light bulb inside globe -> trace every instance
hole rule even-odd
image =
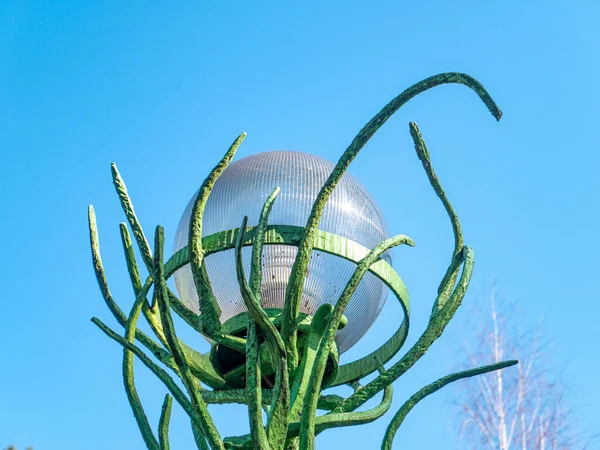
[[[242,216],[248,216],[248,226],[256,226],[264,201],[278,185],[281,190],[269,217],[269,225],[305,226],[318,194],[335,165],[322,158],[301,152],[271,151],[253,155],[239,160],[228,166],[216,182],[206,204],[203,219],[203,236],[240,227]],[[388,237],[385,222],[379,208],[363,186],[351,174],[345,173],[327,203],[319,226],[320,230],[340,236],[370,249]],[[322,303],[336,303],[356,266],[354,262],[313,249],[302,294],[301,312],[311,316]],[[336,341],[340,354],[351,347],[367,332],[379,314],[387,296],[387,290],[382,281],[371,273],[367,273],[346,308],[347,325],[336,334]],[[204,259],[213,290],[221,311],[220,319],[222,323],[246,311],[236,276],[234,249],[213,253]],[[265,245],[262,257],[262,270],[261,301],[263,308],[283,309],[286,288],[297,251],[297,247],[286,245]],[[175,283],[181,299],[188,308],[198,313],[198,299],[190,267],[186,265],[175,273]],[[174,246],[175,252],[188,244],[189,224],[196,193],[189,202],[179,223]],[[251,249],[247,247],[242,250],[245,273],[249,274]],[[391,264],[391,257],[387,252],[382,258]]]

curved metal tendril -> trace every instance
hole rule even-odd
[[[214,184],[232,160],[246,134],[239,135],[201,186],[193,206],[186,252],[178,252],[165,268],[163,253],[164,235],[162,227],[156,229],[153,253],[136,214],[124,182],[115,165],[111,166],[113,182],[149,277],[143,284],[127,226],[120,223],[120,233],[128,271],[135,297],[129,317],[122,311],[111,294],[102,263],[95,214],[91,205],[88,213],[90,240],[94,270],[105,303],[124,331],[123,337],[96,318],[91,319],[105,334],[123,347],[123,380],[130,405],[146,446],[153,450],[169,450],[169,427],[173,398],[189,416],[196,445],[199,449],[257,448],[263,450],[281,450],[294,447],[312,449],[317,435],[327,429],[369,423],[390,409],[393,383],[420,359],[442,333],[462,302],[472,275],[475,254],[464,242],[460,222],[432,166],[429,152],[417,125],[411,121],[409,128],[416,150],[430,183],[448,214],[454,234],[454,246],[449,266],[439,286],[427,327],[412,347],[387,370],[383,367],[402,347],[408,331],[408,297],[405,286],[396,274],[396,284],[386,281],[400,301],[406,316],[397,332],[381,347],[365,357],[342,366],[324,381],[324,375],[345,308],[367,271],[375,271],[383,280],[392,268],[381,270],[380,256],[390,248],[399,244],[415,245],[410,238],[400,235],[387,240],[355,259],[356,268],[336,304],[323,304],[308,322],[299,325],[300,300],[311,253],[319,233],[318,226],[328,199],[350,164],[378,129],[410,99],[436,86],[452,83],[466,85],[478,95],[498,121],[503,114],[481,84],[466,74],[452,72],[433,76],[414,84],[391,101],[362,128],[342,155],[317,197],[304,229],[279,231],[297,235],[286,244],[298,245],[298,249],[286,290],[284,308],[280,317],[269,317],[261,305],[262,255],[265,239],[278,230],[268,226],[269,215],[280,188],[275,189],[264,204],[257,227],[246,233],[247,217],[238,230],[231,230],[230,248],[235,248],[236,273],[243,299],[249,313],[245,336],[225,334],[221,326],[219,309],[206,270],[202,223],[205,206]],[[245,389],[230,385],[230,379],[211,358],[188,347],[177,337],[171,309],[195,330],[223,346],[244,355]],[[134,381],[134,355],[161,380],[168,390],[163,403],[156,434],[152,429],[137,392]],[[423,388],[409,399],[394,416],[383,439],[382,449],[390,449],[396,432],[410,410],[421,400],[452,382],[514,365],[517,361],[507,361],[449,375]],[[209,414],[207,404],[239,403],[247,405],[250,425],[249,435],[222,439]],[[189,261],[199,299],[200,315],[190,312],[167,286],[166,278]],[[347,398],[322,393],[330,385],[350,384],[356,389]],[[250,280],[246,278],[242,263],[242,246],[252,244]],[[262,388],[263,364],[276,375],[274,389]],[[381,403],[368,411],[355,411],[380,392],[384,392]],[[136,328],[141,312],[157,340]],[[141,343],[166,369],[154,362],[137,343]],[[364,385],[364,377],[379,369],[379,375]],[[299,329],[306,334],[300,348],[297,333]],[[146,299],[153,286],[154,292],[152,304]],[[179,377],[183,390],[167,371]],[[317,417],[316,409],[324,409],[327,413]],[[266,408],[266,425],[261,408]]]

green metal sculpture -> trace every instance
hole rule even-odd
[[[168,430],[173,397],[189,416],[197,447],[201,449],[313,449],[316,435],[330,428],[352,426],[372,422],[385,414],[391,406],[393,383],[419,360],[442,333],[460,305],[470,281],[474,262],[473,250],[464,245],[460,223],[431,165],[429,154],[416,123],[409,123],[416,150],[431,184],[451,220],[455,241],[451,262],[440,284],[427,327],[413,346],[396,362],[386,369],[385,365],[401,350],[409,330],[409,296],[400,276],[380,257],[391,248],[402,244],[415,245],[409,237],[401,235],[385,240],[372,249],[318,229],[325,204],[351,162],[377,130],[405,103],[418,94],[438,85],[452,83],[463,84],[474,90],[498,121],[502,113],[482,85],[470,76],[459,73],[442,73],[417,83],[392,100],[359,132],[342,156],[317,197],[305,227],[268,225],[269,215],[278,193],[277,188],[265,202],[257,227],[246,227],[247,219],[242,219],[240,228],[202,237],[203,214],[208,198],[217,179],[232,160],[245,135],[240,135],[203,183],[192,210],[188,244],[165,262],[163,228],[156,227],[153,252],[136,216],[124,183],[116,167],[112,166],[113,181],[130,227],[149,275],[142,281],[127,225],[120,224],[121,237],[135,299],[128,315],[123,312],[112,298],[101,261],[94,209],[89,207],[90,238],[95,273],[106,304],[124,330],[124,334],[115,332],[97,318],[91,319],[104,333],[123,347],[123,373],[125,390],[147,449],[164,450],[169,448]],[[367,271],[379,278],[391,289],[404,311],[404,317],[394,335],[376,351],[356,361],[339,366],[335,335],[345,324],[344,310]],[[300,313],[300,303],[310,256],[315,249],[355,262],[355,271],[335,305],[324,304],[311,316]],[[247,311],[221,324],[219,307],[211,286],[204,260],[209,254],[235,248],[237,277]],[[281,311],[261,307],[261,258],[263,246],[270,244],[297,246],[298,251],[286,289],[285,306]],[[162,381],[170,393],[165,396],[157,434],[149,423],[136,390],[134,379],[135,356]],[[383,438],[382,449],[390,449],[396,432],[408,413],[419,401],[451,382],[513,365],[517,361],[507,361],[450,375],[428,385],[408,400],[394,416]],[[239,403],[247,405],[250,428],[249,435],[222,438],[207,409],[207,404]],[[189,262],[199,299],[200,314],[196,314],[186,307],[168,287],[166,280]],[[173,311],[193,329],[213,342],[210,354],[202,354],[189,347],[177,337],[172,318]],[[240,363],[225,370],[217,359],[217,349],[227,349]],[[248,282],[242,263],[241,250],[245,245],[252,247],[251,268]],[[355,392],[347,398],[326,393],[326,389],[344,384],[352,386]],[[365,412],[356,410],[380,392],[384,394],[379,405]],[[141,313],[153,332],[153,337],[139,330],[137,325]],[[363,386],[361,380],[377,371],[379,375]],[[262,381],[267,374],[274,377],[274,383],[267,387]],[[174,381],[173,375],[179,377],[185,390]],[[263,422],[263,408],[268,418]]]

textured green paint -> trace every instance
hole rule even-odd
[[[274,363],[272,359],[271,351],[268,344],[263,341],[259,347],[259,363],[261,366],[262,377],[264,378],[276,373],[276,368],[274,367]],[[244,385],[244,379],[246,372],[246,368],[245,363],[229,371],[222,373],[227,383],[226,388],[231,389],[235,389]],[[219,365],[215,364],[216,368]]]
[[[144,262],[149,273],[152,274],[152,253],[142,227],[136,215],[125,184],[114,162],[111,167],[113,182],[121,204],[134,235]],[[128,270],[134,291],[141,289],[141,284],[140,275],[135,258],[128,231],[124,224],[120,224],[120,229]],[[188,324],[196,329],[200,326],[198,317],[182,305],[175,295],[170,292],[171,298],[173,302],[174,309]],[[142,310],[149,324],[159,339],[164,343],[164,336],[159,329],[160,319],[157,317],[158,313],[154,308],[152,311],[146,301]]]
[[[204,328],[203,323],[202,316],[196,314],[184,305],[174,293],[169,289],[168,293],[169,297],[169,301],[173,310],[181,318],[191,327],[198,332],[202,333]]]
[[[316,231],[313,249],[340,257],[348,261],[357,263],[370,253],[370,249],[350,240],[337,235],[320,230]],[[393,268],[384,259],[379,259],[369,268],[370,272],[386,284],[392,291],[401,303],[402,308],[408,313],[410,305],[408,292],[401,278]],[[295,226],[281,225],[270,225],[266,227],[263,245],[282,245],[297,246],[302,238],[303,228]],[[206,257],[217,252],[234,249],[241,229],[237,228],[213,234],[202,239]],[[165,277],[169,278],[177,270],[185,266],[189,261],[188,247],[183,247],[172,256],[165,264]],[[257,227],[248,227],[245,231],[241,246],[249,246],[253,244]],[[296,328],[302,322],[297,320]]]
[[[275,450],[283,449],[285,442],[285,431],[287,427],[290,404],[290,375],[287,368],[286,350],[278,330],[269,319],[261,306],[259,301],[254,295],[245,276],[242,261],[242,244],[247,221],[246,215],[243,219],[235,250],[237,276],[243,300],[250,314],[269,345],[273,360],[277,361],[274,396],[268,416],[266,432],[270,446]],[[268,219],[268,210],[266,215]]]
[[[257,399],[254,405],[260,433],[253,434],[254,447],[267,449],[274,448],[280,448],[281,435],[287,427],[290,401],[289,380],[286,361],[281,359],[281,353],[276,351],[278,334],[272,337],[267,334],[267,341],[271,349],[271,361],[279,360],[276,373],[275,394],[267,413],[267,426],[266,435],[262,423],[262,417],[260,396],[261,384],[260,376],[256,381]],[[242,268],[241,261],[241,244],[247,219],[245,217],[240,234],[239,244],[236,244],[236,255],[238,271],[238,278],[240,273],[244,279],[244,283],[239,283],[245,303],[253,299],[243,293],[249,288],[255,302],[253,307],[247,307],[250,314],[248,333],[253,331],[256,336],[256,314],[260,315],[262,319],[266,317],[270,326],[268,331],[277,330],[261,306],[262,260],[264,236],[273,205],[281,189],[277,186],[263,205],[252,247],[250,279],[250,286],[245,285],[245,278],[238,268]],[[260,371],[258,354],[256,350],[252,364]],[[260,437],[260,447],[257,444],[257,437]],[[251,405],[249,401],[249,412],[251,415]],[[262,334],[266,333],[261,326]],[[258,340],[255,348],[258,350]]]
[[[229,334],[234,334],[242,331],[246,329],[248,322],[252,320],[250,314],[247,312],[243,312],[227,320],[222,326],[222,332]],[[263,308],[269,319],[273,323],[275,327],[279,327],[281,323],[282,309],[278,308]],[[308,331],[313,320],[311,316],[301,313],[298,319],[299,323],[298,328],[304,331]],[[347,323],[347,317],[346,319],[346,325]]]
[[[111,168],[114,186],[119,198],[122,207],[139,247],[142,258],[149,272],[152,273],[152,264],[153,259],[151,250],[140,223],[136,215],[130,198],[128,194],[127,188],[117,168],[116,164],[112,163]]]
[[[184,343],[180,341],[180,346],[185,355],[191,370],[195,377],[212,388],[217,389],[223,388],[226,383],[225,379],[218,373],[212,365],[208,356],[205,354],[200,353],[184,344]]]
[[[195,414],[191,403],[184,393],[166,371],[164,370],[153,361],[138,347],[134,344],[129,342],[111,329],[99,319],[94,317],[90,320],[110,338],[134,353],[137,358],[149,369],[150,369],[169,390],[175,399],[180,405],[192,420],[196,421]]]
[[[218,374],[217,374],[205,355],[201,354],[190,348],[182,342],[179,343],[186,356],[193,374],[213,388],[221,387],[225,384],[225,380]],[[153,282],[150,276],[142,287],[130,237],[127,229],[123,223],[120,227],[122,241],[126,257],[126,260],[134,292],[138,296],[142,297],[138,300],[143,300],[142,307],[147,306],[146,296]],[[152,342],[146,343],[149,338],[140,341],[156,355],[158,359],[177,373],[178,371],[171,355],[157,344]],[[166,339],[162,330],[158,310],[146,309],[142,309],[149,324],[154,332],[164,344]],[[170,301],[175,297],[169,290],[169,297]],[[185,308],[189,312],[195,316],[191,311]],[[141,333],[138,329],[136,335]]]
[[[121,326],[125,327],[127,319],[124,313],[115,302],[110,291],[101,259],[98,235],[94,210],[91,204],[88,209],[89,232],[92,255],[92,260],[97,281],[104,300],[114,317]],[[169,367],[174,367],[174,363],[170,354],[151,338],[140,330],[136,330],[135,334],[135,338],[153,353],[155,357]],[[150,284],[147,285],[149,290]]]
[[[435,172],[432,166],[429,152],[422,137],[417,125],[412,121],[409,126],[411,135],[415,144],[415,148],[418,156],[422,163],[431,184],[435,192],[440,199],[451,221],[452,226],[455,239],[455,246],[453,254],[453,260],[463,247],[464,243],[461,226],[455,211],[447,197]],[[379,351],[379,350],[349,366],[341,366],[339,370],[340,374],[333,384],[336,385],[343,384],[348,381],[362,364],[367,364],[371,361],[371,367],[374,367],[375,356],[380,357],[385,364],[397,352],[389,351]],[[445,276],[438,290],[439,297],[434,305],[434,311],[439,310],[445,303],[452,292],[458,273],[459,266],[457,266]],[[388,345],[395,337],[399,342],[398,349],[402,346],[406,338],[408,327],[404,327],[405,322],[403,322],[401,328],[394,337],[383,346]],[[365,371],[360,371],[360,377],[365,376]]]
[[[412,122],[409,125],[410,133],[415,145],[415,149],[431,184],[436,194],[441,201],[450,219],[452,226],[455,242],[452,258],[455,258],[465,244],[459,219],[444,190],[432,166],[429,152],[416,123]],[[434,311],[441,309],[444,305],[454,288],[458,274],[458,268],[450,275],[449,279],[444,279],[438,290],[439,297],[434,306]],[[443,284],[446,287],[442,288]]]
[[[426,329],[413,346],[402,358],[383,374],[380,375],[344,401],[334,412],[346,412],[353,411],[371,398],[384,387],[389,385],[402,375],[420,359],[437,338],[439,338],[459,306],[466,292],[471,278],[474,261],[473,251],[469,247],[465,247],[453,261],[451,268],[457,261],[464,261],[464,267],[458,284],[445,306],[436,314],[432,316]]]
[[[323,416],[317,417],[315,425],[315,432],[317,435],[329,428],[352,426],[364,424],[372,422],[383,416],[388,411],[391,406],[393,390],[390,384],[383,391],[383,395],[381,403],[370,410],[350,413],[330,413]],[[383,371],[383,366],[380,366],[380,372]]]
[[[172,396],[166,393],[161,410],[161,414],[159,420],[159,440],[160,450],[170,450],[169,437],[169,428],[172,406]]]
[[[262,256],[266,230],[268,223],[268,219],[275,201],[280,191],[279,185],[278,185],[267,199],[261,211],[258,224],[253,240],[251,259],[250,282],[250,286],[253,293],[260,305],[261,303],[262,266]]]
[[[325,303],[320,306],[315,313],[311,326],[309,330],[306,344],[304,347],[304,353],[296,376],[292,388],[292,407],[290,413],[290,419],[300,421],[301,414],[311,375],[313,373],[316,356],[328,323],[334,308],[331,304]],[[321,386],[317,387],[320,391]]]
[[[203,450],[209,450],[209,447],[204,436],[194,421],[192,419],[191,424],[194,440],[198,449]]]
[[[237,334],[246,332],[249,322],[253,322],[253,320],[248,312],[242,312],[225,322],[222,326],[223,333]],[[260,362],[263,370],[263,376],[267,376],[275,373],[273,366],[272,358],[267,344],[263,342],[260,346],[259,351]],[[233,387],[243,384],[243,374],[245,374],[245,365],[243,364],[223,374],[224,378],[227,380],[227,384]],[[280,323],[280,319],[282,310],[274,308],[263,308],[267,316],[274,326],[278,327]],[[307,332],[310,327],[312,317],[305,314],[300,314],[301,323],[298,328]],[[216,354],[221,345],[220,343],[213,342],[209,358],[217,366],[219,366]]]
[[[136,295],[142,287],[139,270],[136,262],[131,239],[126,224],[120,223],[120,229],[121,237],[127,265],[128,270],[133,289]],[[200,333],[202,329],[202,322],[200,317],[184,306],[178,298],[169,290],[169,297],[171,305],[174,311],[193,328]],[[143,311],[155,333],[157,333],[155,327],[159,325],[160,321],[156,310],[150,310],[145,302]],[[150,276],[147,280],[151,280]],[[155,317],[148,317],[149,315]],[[141,229],[141,226],[137,226]]]
[[[187,356],[192,357],[190,365],[193,373],[212,387],[221,387],[225,382],[213,369],[207,357],[193,350],[181,343],[183,349]],[[116,181],[115,184],[124,209],[129,216],[132,229],[136,230],[139,237],[140,252],[144,248],[146,240],[142,228],[135,215],[123,181],[115,167],[113,167],[113,176]],[[130,237],[125,225],[121,224],[120,229],[128,270],[134,291],[137,296],[141,283]],[[201,318],[185,307],[172,292],[168,290],[169,299],[172,307],[191,327],[200,332],[202,328]],[[165,339],[158,310],[148,308],[148,303],[144,302],[142,310],[151,328],[159,339],[165,344]],[[246,341],[230,336],[217,336],[218,341],[237,349],[243,349]],[[165,350],[158,348],[146,339],[142,338],[146,347],[152,346],[151,350],[155,354],[159,352],[173,359]],[[142,289],[147,293],[153,281],[150,275]],[[95,217],[94,219],[94,228],[97,248],[97,231],[95,231]],[[152,252],[149,248],[145,252],[151,256]],[[164,362],[164,356],[160,360]],[[93,209],[91,211],[93,217]]]
[[[140,273],[135,258],[132,242],[127,227],[125,223],[120,223],[120,233],[128,270],[135,296],[142,289]],[[194,313],[182,304],[180,300],[169,290],[169,297],[171,305],[174,311],[193,328],[200,333],[202,329],[202,322],[199,316]],[[151,318],[147,317],[150,314],[158,315],[156,310],[149,310],[147,302],[145,302],[143,311],[155,333],[158,335],[156,327],[160,321],[159,317]],[[118,185],[123,187],[124,191],[121,195],[125,200],[126,206],[131,204],[122,180],[118,175]],[[145,238],[141,230],[141,226],[136,219],[132,221],[135,223],[135,228],[140,231],[142,238],[142,242],[145,242]]]
[[[370,249],[343,237],[317,229],[313,249],[337,256],[352,262],[358,262],[369,253]],[[266,229],[264,240],[264,245],[281,245],[298,246],[302,238],[304,228],[290,225],[269,225]],[[203,238],[205,257],[214,253],[235,248],[239,232],[239,228],[216,233]],[[387,274],[395,271],[384,260],[380,260],[373,267],[372,272],[387,284],[391,284],[403,293],[403,297],[408,297],[405,286],[401,281],[389,280]],[[165,272],[168,279],[175,271],[186,265],[189,261],[188,247],[186,246],[177,251],[165,264]],[[248,227],[244,234],[243,246],[251,246],[256,234],[256,227]]]
[[[160,450],[159,443],[154,435],[138,395],[134,380],[134,356],[130,349],[124,348],[123,353],[122,373],[125,391],[137,424],[147,448],[153,450]],[[132,307],[131,312],[125,326],[125,338],[129,343],[133,343],[138,319],[146,296],[138,296]]]
[[[261,377],[261,373],[258,354],[259,344],[255,322],[249,322],[247,330],[246,371],[246,387],[250,428],[254,449],[265,450],[270,449],[262,419]]]
[[[391,450],[394,438],[398,429],[408,414],[416,404],[428,396],[436,392],[445,386],[459,380],[506,368],[518,364],[517,360],[511,360],[473,369],[466,370],[443,377],[423,388],[406,401],[395,415],[386,430],[382,444],[381,450]]]
[[[291,367],[295,367],[297,360],[295,341],[296,337],[295,318],[299,312],[304,282],[312,250],[315,235],[324,209],[327,201],[342,176],[359,152],[380,127],[403,105],[417,95],[433,87],[443,84],[456,83],[465,85],[476,92],[497,120],[503,115],[483,86],[475,79],[465,74],[459,73],[443,73],[420,81],[404,91],[390,102],[363,127],[343,154],[318,195],[313,205],[294,263],[286,290],[286,298],[284,312],[284,321],[282,327],[282,336],[289,354],[289,362]]]
[[[158,291],[157,302],[161,317],[162,324],[170,351],[181,374],[181,379],[191,398],[194,409],[194,414],[198,420],[200,429],[207,440],[212,449],[223,449],[223,443],[208,411],[206,404],[202,399],[193,378],[189,365],[181,348],[175,330],[170,311],[169,299],[167,287],[164,275],[163,257],[164,237],[164,233],[162,227],[158,226],[156,229],[155,239],[154,276]]]
[[[189,227],[189,237],[188,246],[190,250],[189,260],[198,296],[200,312],[203,316],[205,330],[211,337],[219,333],[220,327],[220,310],[210,284],[204,263],[204,251],[202,243],[202,218],[208,198],[216,181],[231,161],[247,133],[242,133],[232,144],[223,158],[204,181],[200,188],[192,209]]]
[[[95,275],[102,295],[108,307],[121,326],[124,326],[127,320],[125,315],[115,302],[110,291],[101,259],[98,233],[94,208],[91,204],[88,208],[88,217],[90,244],[92,252],[92,259]]]
[[[378,260],[368,270],[385,283],[400,302],[406,318],[392,337],[378,349],[365,357],[346,365],[340,366],[338,375],[330,386],[345,384],[354,379],[366,376],[377,370],[376,356],[386,363],[398,352],[404,343],[408,332],[409,296],[405,286],[400,277],[385,260]],[[316,235],[314,249],[330,254],[335,255],[356,263],[369,253],[369,249],[361,245],[337,235],[318,230]],[[272,245],[298,245],[301,239],[303,229],[300,227],[275,225],[267,227],[263,244]],[[239,228],[216,233],[203,238],[203,245],[207,256],[214,253],[234,248],[239,235]],[[167,277],[188,263],[188,249],[184,247],[171,257],[165,266]],[[252,244],[256,235],[256,227],[249,227],[244,234],[243,245],[247,246]],[[235,317],[229,320],[242,320],[242,315]],[[228,333],[234,332],[233,328],[223,329]],[[298,327],[302,328],[304,321],[298,321]],[[274,325],[279,325],[282,318],[278,318]]]
[[[144,286],[142,286],[140,275],[134,252],[133,247],[129,233],[125,224],[121,222],[120,227],[120,233],[129,275],[133,290],[136,297],[142,295],[141,309],[152,330],[157,338],[166,346],[165,338],[160,325],[160,321],[157,310],[151,310],[147,301],[147,295],[152,283],[152,279],[148,278]],[[124,197],[128,198],[126,192]],[[141,226],[138,225],[141,231]]]
[[[152,274],[153,270],[153,259],[151,250],[141,225],[135,213],[132,202],[129,196],[127,188],[117,168],[116,164],[112,163],[111,168],[113,183],[122,207],[135,238],[139,248],[142,259],[149,273]],[[125,248],[126,259],[130,276],[134,290],[141,285],[141,280],[133,280],[139,273],[132,249]],[[165,339],[158,325],[158,321],[152,317],[149,309],[147,305],[143,305],[142,310],[150,326],[157,337],[165,344]],[[123,237],[122,226],[121,233]]]
[[[346,413],[328,414],[321,416],[315,418],[315,425],[316,435],[328,429],[340,427],[360,425],[373,422],[384,415],[391,407],[393,390],[390,385],[383,390],[383,397],[381,403],[370,410],[352,413]],[[236,449],[251,448],[251,439],[250,435],[245,435],[225,438],[224,442],[227,449]],[[289,424],[287,437],[289,439],[299,436],[301,425],[299,421],[294,421]],[[300,444],[302,450],[307,449]]]
[[[228,389],[226,390],[207,390],[201,391],[201,395],[204,401],[208,404],[247,404],[247,393],[245,389]],[[326,411],[330,411],[341,404],[344,398],[335,394],[330,394],[319,397],[318,405],[318,409]],[[268,405],[271,403],[273,396],[273,389],[263,389],[262,390],[262,399],[263,405]]]
[[[380,362],[384,364],[393,358],[401,349],[408,335],[409,325],[408,294],[402,284],[397,283],[397,278],[390,271],[385,278],[385,283],[396,297],[399,301],[403,309],[404,317],[400,326],[393,336],[380,347],[368,355],[353,362],[343,365],[338,368],[338,372],[334,380],[328,386],[332,387],[339,385],[346,384],[350,382],[367,376],[374,372],[378,369]],[[373,271],[373,267],[376,267],[382,259],[367,267],[369,271]],[[415,245],[412,241],[407,244]]]
[[[450,266],[441,283],[428,326],[412,349],[385,374],[378,377],[358,392],[354,394],[335,410],[342,411],[353,411],[378,392],[381,388],[394,381],[416,362],[442,333],[447,323],[451,320],[467,290],[473,267],[473,254],[471,249],[463,246],[457,253],[456,246],[463,242],[460,223],[456,214],[445,194],[431,165],[428,151],[416,125],[413,122],[410,126],[411,134],[414,140],[417,153],[423,164],[429,179],[436,193],[441,200],[451,220],[455,237],[455,248]],[[464,261],[463,271],[458,286],[454,289],[456,276],[459,267],[458,261]],[[489,102],[488,107],[495,105],[488,95]],[[501,114],[496,106],[498,113],[496,117],[500,118]]]
[[[142,288],[141,278],[135,256],[132,243],[129,232],[125,223],[120,223],[119,226],[122,244],[125,256],[127,268],[134,293],[136,296]]]
[[[317,197],[305,227],[268,224],[268,217],[278,190],[271,195],[263,207],[258,226],[246,228],[246,218],[240,229],[226,230],[202,238],[202,215],[210,192],[219,176],[231,161],[246,133],[238,137],[202,185],[193,207],[188,244],[163,264],[163,234],[161,226],[156,229],[154,257],[135,213],[125,185],[116,167],[112,165],[113,183],[149,274],[143,284],[135,258],[131,237],[124,223],[120,225],[121,238],[135,299],[128,318],[116,303],[109,289],[101,260],[94,210],[89,208],[90,240],[95,273],[104,301],[126,333],[124,338],[96,318],[91,319],[103,332],[123,347],[123,376],[127,395],[146,446],[151,449],[169,449],[168,428],[173,397],[189,416],[197,448],[312,449],[316,435],[329,428],[364,424],[380,417],[390,408],[393,382],[415,364],[442,333],[460,305],[469,284],[473,267],[473,251],[465,246],[459,220],[431,164],[430,156],[416,123],[409,124],[416,151],[431,184],[450,218],[455,240],[451,262],[440,284],[427,327],[412,348],[386,371],[383,366],[397,354],[405,342],[409,327],[409,299],[407,290],[398,274],[380,256],[391,245],[413,242],[404,236],[393,238],[371,250],[341,237],[317,229],[328,198],[353,159],[380,127],[405,103],[418,94],[437,85],[451,83],[464,84],[475,91],[498,120],[502,114],[480,83],[465,74],[447,73],[428,78],[412,86],[390,102],[361,130],[343,154]],[[339,367],[335,333],[347,323],[343,313],[358,284],[368,270],[381,279],[397,297],[403,310],[399,328],[385,344],[370,354]],[[299,303],[310,256],[313,250],[335,255],[356,264],[356,270],[334,307],[329,304],[321,306],[313,318],[299,313]],[[222,325],[219,320],[220,312],[207,275],[204,258],[213,253],[234,248],[236,258],[236,270],[241,293],[249,312],[241,314]],[[283,310],[266,310],[261,307],[261,261],[263,245],[291,245],[299,248],[288,284]],[[165,398],[160,418],[157,439],[151,429],[134,384],[133,359],[134,355],[160,379],[172,395]],[[208,412],[207,404],[241,403],[248,405],[251,433],[222,440]],[[201,316],[189,311],[167,286],[166,281],[175,271],[190,263],[200,301]],[[420,400],[452,381],[514,364],[510,362],[447,376],[421,390],[405,403],[391,423],[384,441],[389,446],[397,429],[410,409]],[[178,314],[193,330],[213,340],[212,357],[195,351],[177,338],[170,310]],[[226,374],[211,361],[220,345],[246,355],[245,361]],[[347,398],[322,394],[324,389],[342,384],[353,386],[355,392]],[[250,283],[246,279],[241,262],[241,248],[250,244],[252,248]],[[158,361],[180,378],[188,394],[136,344],[135,340],[144,345]],[[136,328],[140,311],[163,346]],[[372,410],[356,412],[357,408],[383,390],[383,401]],[[275,389],[263,389],[261,378],[275,374]],[[152,307],[146,300],[152,285],[154,290]],[[376,370],[381,373],[363,386],[366,378]],[[333,369],[324,377],[328,357]],[[263,424],[261,406],[267,412],[267,425]],[[316,417],[316,409],[330,411],[322,416]],[[245,381],[245,389],[236,389]]]
[[[244,354],[246,343],[246,339],[242,338],[236,336],[228,335],[221,333],[219,333],[213,336],[214,341],[226,346],[239,352]]]
[[[380,347],[368,355],[350,363],[339,366],[337,376],[332,382],[328,384],[328,387],[332,387],[350,383],[357,379],[363,378],[373,373],[377,370],[378,360],[382,361],[385,364],[397,354],[403,346],[408,335],[409,325],[409,319],[405,312],[405,317],[402,321],[400,326],[393,336]]]
[[[403,234],[386,240],[379,244],[366,256],[359,262],[344,290],[335,305],[334,310],[318,349],[314,365],[311,374],[302,412],[300,438],[300,448],[309,450],[313,449],[315,437],[315,419],[320,386],[321,386],[327,358],[333,345],[339,322],[350,300],[372,264],[379,260],[383,253],[396,246],[403,244],[414,246],[414,242],[408,237]]]

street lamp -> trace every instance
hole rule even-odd
[[[401,350],[409,329],[409,297],[403,282],[391,265],[391,248],[415,243],[404,234],[389,238],[381,211],[362,185],[345,171],[353,159],[382,124],[413,96],[439,84],[460,83],[473,89],[499,121],[502,114],[482,85],[466,74],[444,73],[418,82],[390,102],[360,131],[336,165],[316,156],[298,152],[269,151],[231,162],[246,133],[240,135],[189,202],[176,231],[174,254],[165,262],[163,229],[157,227],[152,251],[136,216],[122,178],[113,164],[113,180],[149,276],[142,282],[127,226],[121,224],[121,235],[136,300],[127,316],[112,299],[102,266],[93,208],[89,209],[91,247],[96,275],[106,304],[125,331],[121,336],[95,317],[91,320],[124,348],[123,367],[125,389],[146,446],[151,449],[168,449],[168,428],[173,397],[190,417],[197,448],[313,449],[315,436],[327,429],[368,423],[382,416],[391,407],[392,383],[409,369],[440,336],[464,297],[473,269],[473,251],[464,245],[460,223],[432,168],[428,152],[416,124],[410,123],[410,132],[427,175],[451,220],[456,241],[451,262],[438,290],[428,326],[412,348],[387,369],[385,365]],[[388,288],[400,303],[405,315],[392,337],[377,350],[353,362],[339,365],[339,356],[363,336],[381,311]],[[168,387],[156,435],[149,423],[136,392],[133,372],[134,355]],[[206,408],[211,403],[240,403],[248,405],[250,434],[222,439]],[[382,448],[388,449],[401,422],[416,403],[449,382],[517,364],[509,361],[449,375],[422,389],[399,409],[383,437]],[[197,352],[177,338],[172,318],[173,311],[212,344],[208,355]],[[326,389],[344,384],[354,387],[354,393],[346,398],[326,393]],[[368,411],[356,411],[360,406],[383,390],[382,403]],[[136,328],[142,313],[155,336],[149,336]],[[169,289],[165,280],[173,275],[179,297]],[[379,375],[363,386],[360,381],[379,370]],[[151,359],[137,343],[142,344],[157,360]],[[185,391],[172,379],[179,376]]]
[[[248,226],[257,226],[264,202],[277,186],[281,189],[269,217],[269,225],[298,227],[298,232],[306,224],[313,204],[334,167],[332,163],[315,155],[289,151],[271,151],[250,156],[234,162],[226,168],[215,183],[206,205],[203,221],[203,237],[239,227],[240,217],[248,216]],[[365,248],[370,250],[388,236],[382,213],[364,187],[350,173],[345,173],[326,204],[319,226],[320,230],[339,237],[338,243],[348,246],[347,251]],[[316,250],[312,252],[302,292],[300,312],[312,316],[323,303],[335,303],[354,270],[353,262],[330,253]],[[353,346],[366,332],[381,310],[387,294],[383,282],[371,273],[367,273],[346,308],[348,323],[335,337],[340,354]],[[261,293],[261,306],[266,309],[283,310],[286,288],[298,247],[281,244],[272,244],[263,246]],[[220,321],[224,323],[246,310],[236,278],[234,248],[206,256],[206,267],[217,302],[221,310]],[[194,312],[199,313],[199,302],[190,267],[188,265],[174,273],[177,290],[183,303]],[[177,251],[188,245],[191,213],[197,193],[190,201],[181,219],[176,233],[174,250]],[[251,248],[243,248],[242,253],[245,272],[249,274],[251,263]],[[382,258],[391,265],[391,257],[387,252]]]

